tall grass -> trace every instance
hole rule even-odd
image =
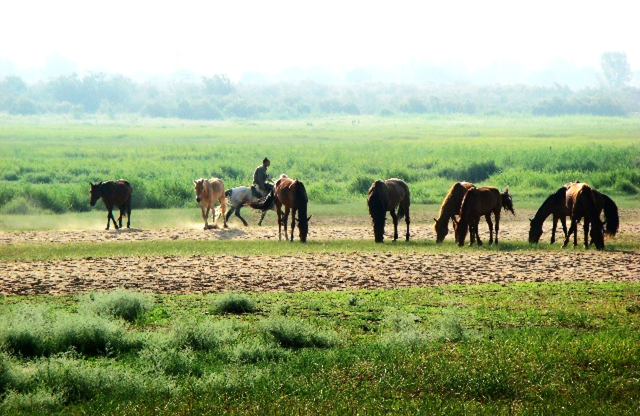
[[[47,120],[38,125],[2,124],[0,132],[0,214],[49,211],[55,213],[88,211],[88,182],[124,178],[132,182],[134,211],[141,208],[168,208],[193,206],[192,180],[201,177],[221,177],[227,188],[251,184],[251,173],[267,153],[272,160],[271,175],[276,176],[283,172],[304,180],[311,201],[327,204],[352,202],[362,197],[372,180],[391,177],[403,177],[411,186],[413,202],[439,203],[454,180],[471,180],[483,185],[510,186],[515,195],[530,198],[543,196],[569,180],[581,180],[614,195],[632,195],[640,191],[640,177],[637,172],[639,118],[573,117],[544,118],[448,116],[444,117],[380,118],[364,117],[357,126],[351,126],[351,118],[329,118],[306,122],[237,122],[176,123],[117,125],[58,124]]]

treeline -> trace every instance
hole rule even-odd
[[[144,117],[213,120],[236,118],[291,119],[335,114],[391,116],[405,114],[525,114],[549,116],[580,114],[606,116],[622,116],[640,112],[640,89],[633,87],[572,89],[559,85],[551,87],[516,85],[497,85],[487,86],[450,84],[432,85],[416,85],[385,83],[358,83],[343,85],[323,84],[311,81],[284,82],[267,85],[263,84],[233,83],[226,75],[199,77],[187,72],[178,72],[171,80],[137,82],[119,74],[92,73],[82,76],[76,74],[63,76],[29,85],[17,76],[8,76],[0,79],[0,112],[16,115],[65,114],[80,118],[90,114],[104,114],[111,116],[122,114],[136,114]]]

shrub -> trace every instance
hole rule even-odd
[[[416,323],[417,317],[410,314],[394,314],[387,317],[384,322],[385,331],[382,333],[381,344],[385,347],[414,347],[422,345],[427,341],[427,336],[424,330],[420,329]]]
[[[237,314],[250,313],[254,312],[256,308],[255,303],[243,295],[229,293],[218,297],[214,302],[211,309],[212,313],[220,314],[227,313]]]
[[[129,322],[134,322],[142,317],[153,308],[153,302],[149,295],[134,291],[120,289],[112,292],[108,292],[104,293],[96,292],[91,293],[82,297],[80,308],[82,310],[90,311],[101,316],[108,316],[123,319]]]
[[[23,413],[32,414],[49,414],[61,409],[64,403],[63,393],[59,392],[55,393],[49,389],[39,389],[32,392],[25,392],[21,393],[14,391],[9,391],[0,406],[0,413],[5,414],[19,414]]]
[[[178,324],[174,330],[174,344],[180,348],[189,348],[196,351],[209,351],[223,344],[235,341],[238,337],[238,324],[232,321],[210,322],[198,322],[192,321],[185,324]]]
[[[253,364],[264,361],[275,361],[285,357],[285,353],[283,350],[258,342],[253,343],[243,343],[235,346],[229,353],[230,359],[235,362],[244,363],[251,363]]]
[[[496,173],[500,170],[496,165],[494,161],[488,161],[486,162],[472,163],[467,167],[459,168],[461,169],[446,168],[440,171],[439,176],[458,181],[459,180],[463,180],[473,182],[481,182],[487,180],[492,175]]]
[[[148,373],[159,373],[171,376],[189,376],[191,375],[200,376],[204,373],[203,366],[199,363],[193,350],[189,348],[183,349],[168,347],[164,345],[153,345],[141,350],[139,354],[144,367],[143,372]]]
[[[337,344],[337,335],[333,332],[317,330],[308,326],[300,319],[280,317],[274,317],[263,320],[260,324],[260,329],[264,336],[274,340],[282,347],[294,349],[312,347],[321,348],[331,348]]]

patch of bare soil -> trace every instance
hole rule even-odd
[[[453,284],[571,281],[640,281],[640,254],[577,249],[569,249],[561,252],[479,252],[467,251],[448,254],[342,253],[287,256],[182,256],[134,258],[121,258],[0,262],[0,291],[6,295],[69,294],[122,287],[159,293],[214,293],[224,291],[305,291],[416,287]],[[177,229],[8,232],[0,234],[0,244],[94,242],[191,239],[196,240],[241,240],[245,239],[273,240],[278,238],[277,226],[251,227],[221,230]],[[371,225],[365,223],[353,226],[335,224],[310,227],[309,239],[324,240],[347,239],[373,239]],[[526,241],[528,234],[528,221],[510,219],[501,223],[500,242]],[[435,239],[432,224],[411,225],[411,234],[414,239]],[[621,225],[620,239],[638,241],[640,224],[634,222]],[[388,224],[386,239],[390,241],[392,228]],[[484,224],[483,240],[488,243],[488,233]],[[403,240],[404,227],[400,227],[399,232]],[[545,233],[542,241],[548,241],[549,235]]]

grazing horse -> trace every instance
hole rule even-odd
[[[567,235],[566,218],[569,214],[566,202],[566,191],[575,183],[569,183],[559,189],[555,193],[548,197],[538,210],[534,218],[530,220],[529,243],[538,243],[542,233],[542,224],[549,215],[553,215],[553,225],[551,239],[551,244],[555,243],[555,234],[558,220],[560,220],[563,228],[565,239]],[[614,201],[605,194],[591,188],[592,193],[595,198],[599,213],[604,211],[606,230],[606,234],[610,236],[615,236],[619,228],[619,219],[618,208]]]
[[[255,209],[264,210],[273,205],[275,205],[278,217],[279,235],[279,240],[281,240],[282,230],[282,225],[284,224],[285,239],[289,240],[287,229],[287,224],[289,213],[292,212],[291,232],[290,241],[293,241],[296,218],[298,222],[299,234],[301,242],[306,242],[308,231],[308,223],[312,216],[307,217],[307,212],[308,198],[304,184],[300,180],[290,178],[283,174],[276,180],[273,190],[266,197],[255,203],[250,203],[249,206]],[[284,206],[285,210],[283,215],[282,206]]]
[[[254,195],[250,187],[240,186],[227,190],[225,194],[228,199],[229,197],[229,209],[226,215],[226,221],[229,221],[230,216],[235,212],[236,217],[240,219],[245,226],[249,226],[244,218],[240,215],[240,210],[244,205],[248,205],[252,203],[256,203],[261,200]],[[272,203],[271,205],[261,209],[262,213],[258,225],[262,225],[262,222],[268,210],[275,210],[275,204]]]
[[[568,213],[566,205],[566,187],[560,187],[555,193],[551,195],[545,200],[536,213],[533,219],[530,220],[529,243],[538,243],[543,231],[542,227],[543,223],[549,215],[552,215],[553,225],[550,243],[553,244],[555,241],[555,236],[558,220],[560,220],[565,237],[567,234],[566,217]]]
[[[566,196],[566,204],[569,215],[571,219],[571,224],[564,242],[563,247],[566,247],[570,239],[571,234],[574,234],[574,247],[577,246],[577,223],[583,219],[584,241],[585,249],[589,246],[588,236],[591,236],[593,242],[599,250],[604,249],[604,224],[600,219],[600,212],[598,208],[596,198],[592,189],[586,183],[574,183],[567,189]],[[591,225],[591,231],[588,230]]]
[[[217,228],[217,221],[220,216],[223,216],[224,227],[227,228],[227,222],[224,216],[226,209],[226,204],[224,186],[223,181],[218,178],[204,179],[206,178],[202,178],[193,181],[195,186],[196,200],[200,205],[201,210],[205,225],[204,226],[205,230],[213,228]],[[213,217],[213,226],[208,225],[208,218],[210,210]],[[216,200],[219,202],[219,208],[217,211],[214,207]]]
[[[380,180],[375,181],[368,190],[367,201],[369,213],[372,219],[374,231],[374,238],[376,243],[381,243],[384,239],[384,230],[386,219],[386,212],[389,211],[394,223],[394,242],[398,237],[398,221],[404,217],[407,226],[406,237],[407,242],[410,237],[409,229],[410,223],[410,217],[409,213],[410,203],[410,192],[408,186],[402,179],[392,178],[384,181]],[[397,215],[395,211],[398,206]]]
[[[468,189],[476,188],[471,182],[456,182],[449,190],[441,206],[438,218],[434,218],[434,230],[437,236],[436,241],[437,243],[441,243],[449,232],[448,225],[450,220],[454,220],[454,226],[455,224],[455,216],[459,214],[463,198]]]
[[[127,218],[127,228],[130,228],[131,200],[132,189],[130,183],[123,179],[116,181],[111,181],[101,182],[96,184],[90,183],[90,205],[94,206],[100,197],[103,201],[108,211],[106,231],[109,229],[111,219],[116,230],[122,227],[122,217],[126,212]],[[118,219],[119,227],[116,222],[112,212],[114,206],[118,207],[121,212]]]
[[[460,218],[456,225],[456,240],[459,246],[463,246],[468,231],[470,234],[470,245],[472,245],[476,239],[479,245],[483,245],[478,232],[479,217],[484,216],[489,226],[490,236],[489,244],[493,244],[493,224],[490,217],[493,212],[495,219],[495,243],[498,245],[499,225],[501,209],[512,212],[515,215],[512,198],[508,191],[508,187],[501,193],[496,187],[484,187],[482,188],[474,188],[467,191],[463,199],[460,211]]]

